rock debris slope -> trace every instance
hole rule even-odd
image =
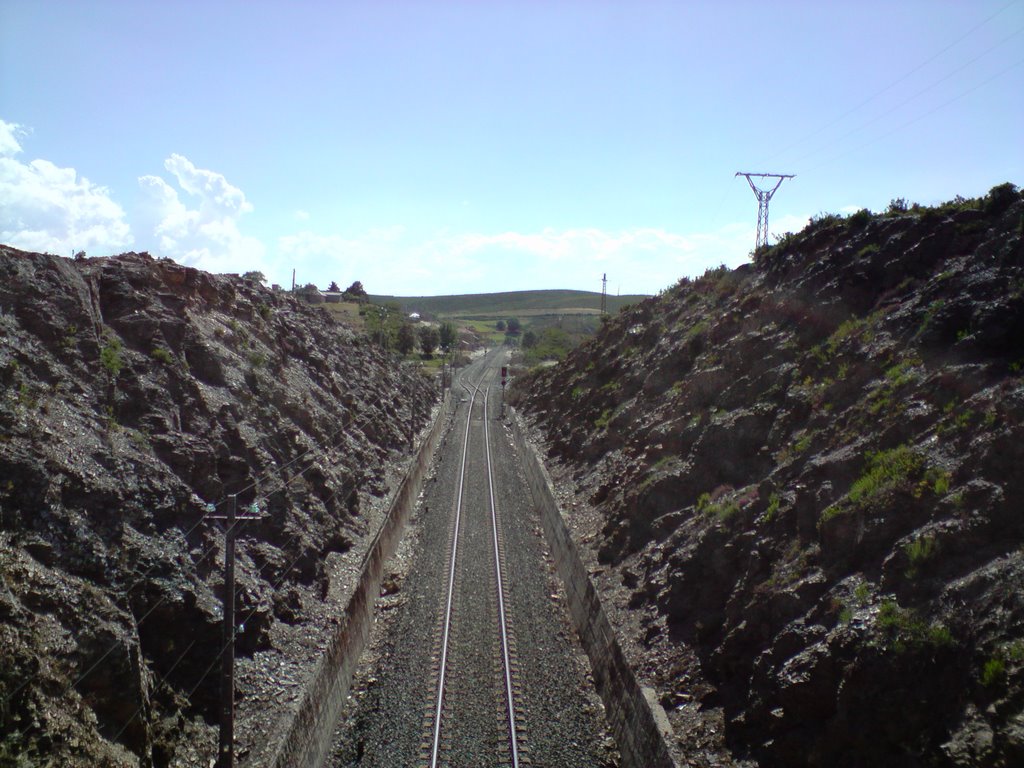
[[[597,339],[577,349],[559,366],[537,372],[517,383],[517,396],[546,442],[552,466],[571,488],[565,505],[635,665],[669,712],[683,764],[716,765],[738,760],[765,766],[1007,766],[1024,764],[1024,205],[1017,188],[1006,183],[981,198],[927,208],[894,205],[886,215],[822,216],[736,270],[715,269],[611,318]]]
[[[321,312],[235,276],[214,276],[145,254],[73,260],[0,248],[0,765],[204,765],[216,753],[223,552],[222,528],[204,517],[211,503],[223,514],[225,494],[240,492],[240,507],[259,502],[266,517],[245,525],[238,549],[238,598],[241,731],[250,693],[260,693],[255,738],[266,740],[276,711],[303,676],[291,654],[296,644],[315,658],[316,639],[329,622],[322,605],[331,590],[331,565],[354,570],[387,489],[388,467],[406,451],[411,399],[418,401],[416,429],[423,426],[436,395],[425,378],[400,371],[375,346]]]

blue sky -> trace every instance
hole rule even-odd
[[[262,270],[272,282],[328,283],[361,280],[371,292],[412,295],[548,288],[599,290],[603,272],[613,293],[652,293],[709,266],[743,264],[753,246],[757,203],[738,171],[793,173],[771,202],[770,233],[796,231],[817,213],[885,208],[896,196],[927,204],[982,193],[1001,181],[1024,182],[1024,0],[865,2],[332,2],[76,2],[0,0],[0,243],[67,255],[80,248],[95,256],[138,249],[213,271]]]

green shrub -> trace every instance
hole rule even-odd
[[[29,409],[34,409],[38,403],[37,399],[33,394],[28,382],[22,381],[19,385],[17,401],[19,405],[23,406]]]
[[[171,354],[167,349],[160,347],[156,347],[151,352],[151,357],[155,360],[163,364],[168,365],[172,362],[172,358]]]
[[[811,233],[838,223],[842,221],[842,217],[835,214],[820,212],[818,215],[812,216],[804,232]]]
[[[940,623],[929,624],[911,609],[902,608],[892,599],[884,601],[880,607],[876,625],[885,639],[890,643],[895,652],[901,654],[910,650],[933,650],[952,646],[955,641],[948,628]]]
[[[870,586],[868,582],[862,582],[854,589],[854,597],[858,605],[862,606],[866,604],[870,596]]]
[[[699,513],[725,521],[740,511],[740,504],[732,495],[733,489],[728,486],[721,486],[710,493],[703,493],[698,498],[696,508]]]
[[[1020,198],[1020,194],[1018,188],[1012,183],[1006,182],[992,188],[988,193],[984,199],[983,206],[986,213],[990,215],[999,215],[1006,211],[1014,202]]]
[[[863,208],[848,217],[848,221],[851,227],[860,229],[866,226],[872,219],[872,214],[870,210],[865,208]]]
[[[912,579],[917,577],[920,573],[921,569],[939,553],[940,547],[937,539],[933,536],[922,536],[905,545],[903,549],[909,560],[909,565],[906,572],[906,576]]]
[[[107,342],[102,348],[100,354],[100,362],[112,378],[116,378],[122,369],[124,364],[121,353],[123,348],[121,342],[116,338],[112,337],[108,337]]]
[[[813,438],[813,433],[808,431],[804,434],[794,443],[793,448],[794,453],[799,454],[805,452],[811,445]]]
[[[982,669],[980,680],[983,686],[988,687],[992,687],[997,685],[1002,682],[1005,674],[1005,663],[1003,659],[999,654],[986,661]]]
[[[936,299],[929,304],[925,311],[920,325],[915,335],[915,338],[919,337],[927,330],[934,320],[937,314],[942,310],[945,305],[945,301],[941,299]]]
[[[886,492],[905,485],[910,485],[922,472],[925,458],[908,446],[900,446],[891,450],[868,453],[868,467],[863,475],[854,482],[848,495],[848,501],[855,506],[867,505]]]

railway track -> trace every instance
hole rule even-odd
[[[421,744],[421,760],[430,768],[453,765],[491,764],[516,768],[523,764],[523,719],[517,711],[518,669],[515,659],[515,641],[506,606],[508,588],[500,514],[496,500],[490,440],[490,386],[495,370],[489,367],[474,384],[462,383],[469,400],[462,442],[462,455],[447,552],[447,579],[440,624],[434,634],[433,671],[435,677],[429,713],[424,717],[425,736]],[[492,698],[492,722],[484,723],[478,714],[489,709],[483,698]]]
[[[615,765],[600,703],[572,626],[545,546],[540,520],[518,456],[498,415],[496,377],[503,350],[464,367],[454,418],[433,462],[433,472],[411,522],[407,551],[396,558],[389,601],[379,607],[366,660],[357,674],[350,703],[338,726],[329,768],[506,768],[533,765],[585,768]]]

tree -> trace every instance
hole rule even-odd
[[[495,325],[495,329],[498,331],[506,331],[506,325],[503,320],[498,320]]]
[[[247,271],[242,276],[242,280],[263,284],[266,279],[263,273],[259,271]]]
[[[521,326],[520,321],[516,318],[512,317],[507,319],[506,324],[506,330],[508,334],[517,334],[521,331]]]
[[[441,324],[439,332],[439,343],[441,348],[446,352],[450,350],[456,342],[457,338],[457,332],[455,327],[451,322],[446,322]]]
[[[403,323],[398,330],[397,339],[397,347],[400,353],[404,355],[410,354],[416,346],[416,334],[411,324]]]
[[[297,296],[305,299],[309,303],[316,304],[323,303],[324,299],[321,293],[315,284],[309,283],[295,290]]]
[[[522,341],[522,345],[523,349],[529,349],[533,347],[538,343],[538,339],[536,335],[533,331],[528,330],[523,334]]]
[[[328,288],[328,292],[336,293],[341,291],[336,281],[331,281],[331,282]]]
[[[440,340],[439,333],[437,329],[431,326],[425,326],[420,329],[419,334],[420,347],[424,354],[430,356],[437,347]]]
[[[357,280],[350,285],[344,292],[355,297],[364,297],[368,295],[361,282]]]

